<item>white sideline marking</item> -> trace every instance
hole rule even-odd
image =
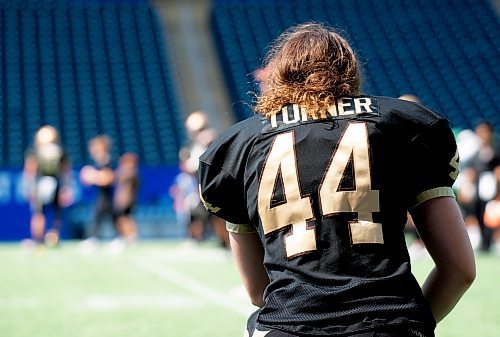
[[[151,259],[147,262],[144,260],[137,261],[136,266],[141,269],[157,276],[164,280],[174,284],[179,287],[184,289],[198,296],[198,297],[216,304],[244,317],[248,317],[252,310],[250,306],[240,302],[235,301],[229,298],[228,295],[215,290],[203,284],[198,281],[160,263],[152,263]]]

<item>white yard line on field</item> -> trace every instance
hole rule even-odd
[[[249,305],[233,299],[226,294],[209,287],[197,280],[181,273],[174,269],[167,266],[163,263],[153,261],[153,259],[142,259],[136,261],[137,267],[179,287],[186,290],[204,300],[208,301],[225,308],[230,311],[239,315],[246,317],[253,311],[252,307]]]

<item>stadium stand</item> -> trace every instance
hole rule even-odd
[[[114,140],[114,158],[125,151],[137,152],[143,165],[176,165],[178,149],[184,140],[183,128],[171,73],[161,31],[154,12],[146,0],[14,0],[0,2],[0,50],[2,91],[0,95],[0,123],[4,126],[0,139],[0,167],[21,167],[23,160],[23,152],[31,144],[34,131],[43,124],[50,124],[60,130],[62,140],[75,167],[88,162],[87,141],[97,134],[106,134]]]
[[[252,96],[247,93],[257,91],[251,72],[260,67],[269,42],[287,27],[300,22],[313,21],[326,22],[343,32],[348,37],[363,62],[365,78],[365,92],[376,95],[395,96],[411,93],[420,97],[425,104],[447,115],[455,128],[470,128],[480,119],[488,120],[500,131],[499,95],[500,83],[500,30],[498,16],[488,0],[417,0],[392,1],[386,0],[293,1],[249,0],[214,0],[212,13],[213,27],[220,53],[229,89],[232,95],[237,119],[244,119],[252,113],[250,107]]]
[[[207,68],[208,62],[193,68],[191,64],[210,48],[191,48],[200,41],[211,42],[206,36],[192,38],[203,25],[196,21],[202,9],[181,0],[160,1],[174,24],[163,24],[170,35],[164,35],[150,1],[144,0],[0,0],[0,126],[0,212],[8,218],[0,226],[0,240],[26,237],[29,209],[19,184],[24,152],[31,145],[34,132],[43,124],[50,124],[59,129],[77,177],[79,167],[89,162],[87,140],[102,132],[114,139],[112,158],[127,151],[139,153],[143,178],[136,215],[145,236],[180,235],[174,227],[167,228],[157,224],[174,223],[175,219],[168,194],[168,186],[177,172],[178,150],[185,140],[182,118],[189,94],[190,107],[206,104],[194,91],[217,85],[213,81],[185,80],[188,75],[178,64],[195,69]],[[212,27],[237,119],[241,120],[251,114],[252,91],[258,91],[251,73],[260,67],[268,44],[286,28],[296,23],[314,20],[328,23],[344,32],[352,43],[364,64],[366,93],[393,96],[409,93],[419,96],[425,104],[447,115],[456,128],[472,127],[479,119],[489,120],[500,131],[500,115],[498,111],[500,31],[498,17],[487,0],[337,0],[300,1],[296,0],[212,0]],[[84,225],[89,222],[91,191],[78,190],[76,203],[68,213],[69,223]],[[171,43],[178,37],[191,40],[185,51],[180,50],[184,43]],[[199,0],[204,11],[210,0]],[[171,63],[172,54],[184,62]],[[175,76],[176,72],[183,73],[182,81]],[[193,81],[199,85],[189,87]]]

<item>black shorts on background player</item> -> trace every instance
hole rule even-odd
[[[109,184],[110,185],[97,186],[97,197],[95,203],[92,224],[90,231],[90,236],[96,238],[101,237],[101,231],[103,223],[107,220],[111,220],[113,226],[116,230],[115,218],[115,214],[113,204],[113,185]],[[108,164],[104,165],[96,165],[95,168],[97,170],[111,170],[111,166]]]
[[[433,336],[436,323],[419,285],[412,274],[404,234],[407,210],[429,199],[441,196],[454,196],[451,187],[458,173],[458,156],[454,139],[449,123],[445,118],[417,104],[385,97],[362,96],[339,98],[325,116],[312,119],[296,105],[290,105],[269,120],[257,115],[233,126],[214,142],[200,159],[200,175],[201,195],[208,210],[229,222],[228,230],[235,232],[258,232],[265,251],[264,264],[271,281],[264,295],[265,304],[256,317],[257,325],[268,330],[277,330],[299,336],[332,335],[345,336],[392,327],[398,331],[408,331],[408,336]]]
[[[34,158],[37,163],[37,168],[36,173],[32,182],[30,199],[32,211],[39,212],[43,212],[45,208],[49,207],[59,212],[61,208],[59,194],[63,182],[64,174],[67,174],[66,170],[69,165],[69,161],[67,155],[59,144],[49,144],[28,150],[25,156]]]

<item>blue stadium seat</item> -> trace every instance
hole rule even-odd
[[[230,92],[233,99],[237,119],[247,118],[253,112],[248,107],[252,99],[247,93],[255,90],[255,85],[248,75],[258,67],[266,51],[265,47],[286,28],[297,23],[311,21],[325,22],[339,30],[350,40],[363,64],[365,76],[365,91],[372,94],[390,96],[412,93],[420,97],[426,105],[447,115],[454,127],[465,128],[472,127],[477,119],[487,118],[500,130],[498,107],[500,103],[497,93],[500,88],[500,33],[499,20],[488,0],[405,1],[371,0],[356,1],[346,0],[333,1],[325,0],[311,1],[229,0],[215,0],[213,4],[212,17],[213,28]]]
[[[43,124],[51,124],[59,129],[63,142],[69,151],[73,163],[77,166],[88,162],[87,143],[90,138],[101,133],[109,135],[113,140],[115,157],[127,151],[137,152],[143,165],[177,164],[177,153],[183,141],[182,123],[180,119],[161,31],[154,13],[146,0],[1,0],[0,5],[0,28],[3,38],[0,50],[2,85],[0,101],[0,123],[10,125],[0,140],[0,166],[22,166],[24,150],[31,144],[34,132]]]

